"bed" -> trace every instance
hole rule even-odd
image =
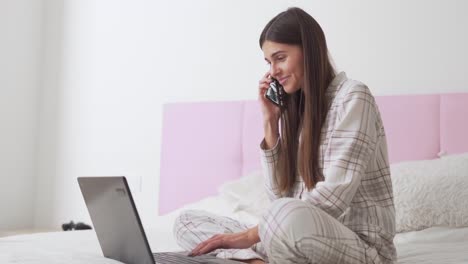
[[[187,209],[200,209],[227,216],[254,224],[258,218],[258,214],[248,208],[252,203],[244,199],[251,199],[256,202],[255,206],[261,207],[267,204],[260,192],[248,190],[245,186],[256,186],[261,180],[260,175],[259,144],[262,138],[261,116],[259,106],[255,100],[247,101],[172,103],[164,105],[160,178],[160,212],[156,223],[144,226],[152,250],[156,252],[180,250],[172,235],[172,223],[180,211]],[[437,160],[442,156],[448,156],[468,152],[468,124],[465,120],[468,115],[468,93],[450,94],[381,96],[376,98],[385,126],[389,148],[389,155],[391,164],[408,164],[412,162]],[[12,236],[0,239],[0,263],[120,263],[103,257],[94,230],[86,231],[54,232]],[[468,263],[468,226],[463,218],[457,226],[433,225],[420,230],[406,230],[398,233],[394,239],[398,254],[398,263]]]

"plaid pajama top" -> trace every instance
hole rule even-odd
[[[375,247],[383,261],[388,262],[396,261],[396,251],[393,241],[395,233],[395,213],[385,132],[378,108],[372,95],[367,86],[360,82],[347,78],[345,72],[341,72],[331,82],[326,92],[330,99],[330,107],[321,132],[321,140],[319,166],[323,173],[324,181],[318,182],[312,190],[308,191],[301,177],[297,175],[296,183],[288,196],[296,198],[309,202],[335,218],[357,234],[364,241],[370,246]],[[273,178],[277,176],[276,165],[278,156],[281,152],[281,138],[279,138],[274,147],[267,151],[264,140],[260,143],[261,151],[261,159],[266,188],[270,201],[281,197]]]

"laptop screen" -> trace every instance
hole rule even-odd
[[[155,263],[145,234],[130,191],[125,177],[79,177],[78,182],[90,215],[96,233],[102,250],[105,257],[113,259],[129,264],[134,264],[141,263],[146,264]]]

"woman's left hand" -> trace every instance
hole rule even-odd
[[[260,241],[258,234],[258,226],[252,228],[240,233],[220,234],[214,236],[198,245],[190,252],[189,256],[196,256],[209,253],[217,249],[229,249],[233,248],[240,249],[249,248]]]

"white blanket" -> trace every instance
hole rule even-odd
[[[100,264],[120,263],[120,262],[104,258],[94,230],[81,231],[57,232],[15,236],[0,238],[0,263],[5,264],[20,263],[37,264],[41,263]],[[468,227],[462,228],[450,228],[434,227],[424,230],[398,234],[395,239],[398,255],[398,263],[434,263],[455,264],[468,263]],[[172,224],[180,209],[168,215],[159,217],[153,226],[144,228],[153,252],[177,251],[182,249],[176,244],[172,234]],[[242,212],[232,213],[231,206],[224,201],[213,197],[185,207],[199,209],[210,208],[211,212],[255,223],[255,218]]]

